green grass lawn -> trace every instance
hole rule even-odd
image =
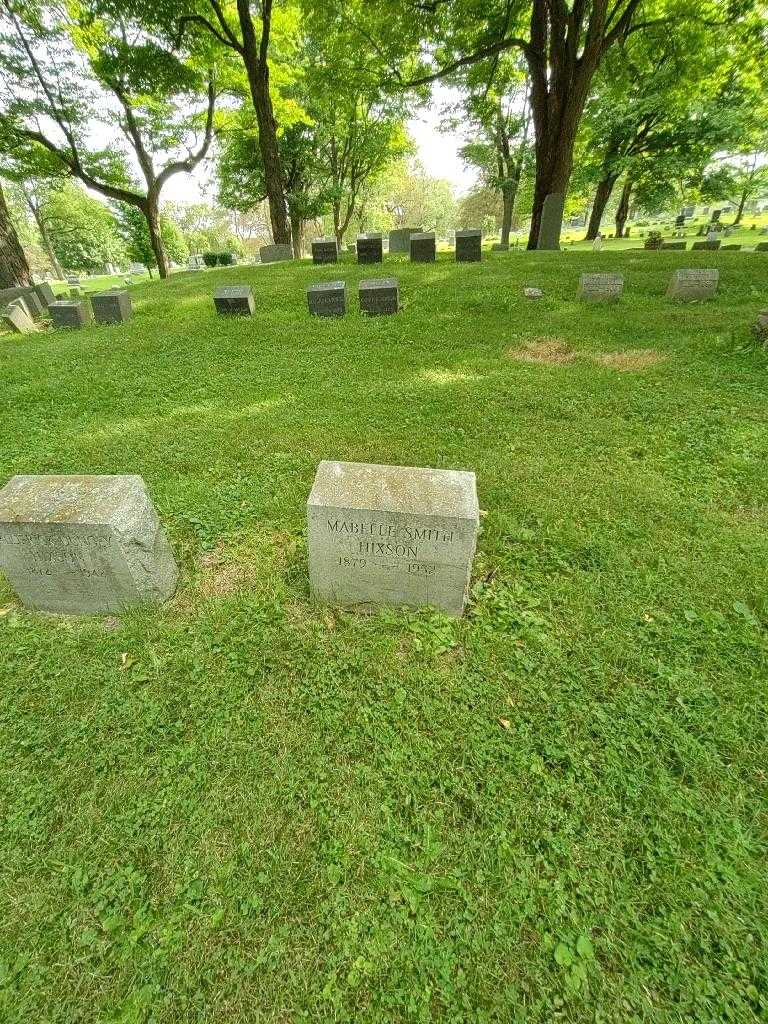
[[[750,340],[749,326],[768,298],[768,253],[497,254],[478,265],[415,265],[390,257],[384,267],[277,265],[189,274],[132,288],[136,316],[128,325],[0,339],[0,483],[15,473],[140,473],[147,482],[183,570],[180,591],[166,606],[110,618],[49,618],[24,611],[0,581],[0,807],[0,1018],[4,1023],[227,1024],[234,1022],[748,1022],[768,1017],[767,747],[768,697],[768,356]],[[458,622],[428,611],[363,614],[314,606],[308,596],[304,508],[317,464],[325,458],[475,470],[483,516],[468,613]],[[710,303],[678,306],[663,298],[668,277],[676,266],[720,267],[721,295]],[[383,272],[399,276],[404,308],[398,316],[366,319],[357,312],[356,282]],[[622,270],[626,297],[611,309],[579,305],[573,300],[581,270]],[[352,309],[343,321],[314,320],[306,313],[306,284],[344,276]],[[217,319],[210,296],[216,283],[251,282],[258,310],[251,320]],[[521,288],[543,286],[545,299],[525,303]]]

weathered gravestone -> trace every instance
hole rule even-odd
[[[768,310],[762,310],[758,315],[757,319],[753,327],[754,335],[765,345],[768,341]]]
[[[5,309],[2,314],[2,322],[5,327],[18,334],[26,334],[33,333],[38,329],[30,316],[22,300],[18,299],[12,301]]]
[[[577,296],[578,299],[591,302],[617,302],[623,293],[624,283],[623,275],[616,273],[586,273],[581,275]]]
[[[338,259],[338,246],[335,238],[322,238],[312,241],[311,245],[312,259],[314,264],[321,264],[336,263]]]
[[[413,228],[407,227],[390,231],[389,236],[389,253],[399,252],[406,253],[410,251],[410,239],[413,234],[423,233],[423,229],[416,227]]]
[[[726,245],[722,245],[720,251],[724,252],[729,251],[729,252],[733,251],[733,252],[742,250],[742,244],[728,244]]]
[[[687,243],[684,241],[667,241],[661,243],[660,250],[674,250],[681,251],[686,250]]]
[[[718,250],[721,246],[721,242],[718,238],[717,240],[709,240],[694,242],[692,244],[692,250],[704,250],[711,251]]]
[[[81,281],[79,277],[75,276],[66,276],[66,283],[72,287],[80,287]]]
[[[308,287],[307,292],[308,306],[310,314],[322,317],[330,317],[343,316],[346,311],[346,285],[344,281],[320,282]]]
[[[482,234],[480,229],[456,230],[455,243],[455,258],[457,262],[476,262],[481,260],[482,252]]]
[[[411,262],[434,262],[436,258],[436,240],[434,232],[423,232],[412,234],[410,240],[410,258]]]
[[[141,477],[137,476],[14,476],[0,493],[0,568],[25,606],[51,612],[79,614],[117,612],[128,606],[141,603],[157,603],[171,597],[176,587],[178,572],[174,557]]]
[[[768,252],[768,242],[761,242],[756,245],[755,250],[757,252]]]
[[[509,243],[504,243],[501,242],[497,243],[493,243],[491,247],[491,252],[504,252],[509,251]]]
[[[563,216],[565,197],[564,193],[550,193],[545,198],[542,208],[537,244],[536,248],[542,250],[559,250],[560,246],[559,242]]]
[[[99,323],[120,323],[129,320],[132,315],[132,303],[129,293],[124,289],[117,289],[91,294],[91,303],[95,321]]]
[[[148,272],[146,267],[143,263],[137,262],[133,262],[129,264],[128,271],[131,274],[139,275]]]
[[[667,291],[667,297],[682,301],[692,301],[709,299],[715,296],[719,282],[719,271],[715,269],[679,269],[674,272]]]
[[[311,591],[316,599],[342,605],[381,604],[418,606],[431,605],[457,617],[463,613],[478,533],[479,513],[474,472],[324,461],[320,464],[308,502],[308,541]]]
[[[92,315],[90,305],[83,299],[72,298],[55,301],[49,305],[48,312],[56,328],[78,328],[86,325],[92,321]]]
[[[244,285],[233,285],[217,288],[214,293],[214,303],[217,313],[221,315],[240,316],[249,316],[253,314],[255,309],[254,297],[250,286]]]
[[[357,259],[358,264],[370,264],[383,262],[383,237],[381,233],[358,234],[356,243]]]
[[[293,259],[293,251],[290,244],[270,244],[272,245],[262,246],[259,250],[260,259],[262,263],[267,263],[291,260]]]
[[[397,279],[391,278],[361,280],[359,286],[359,302],[361,311],[370,314],[393,314],[399,311],[399,288]]]

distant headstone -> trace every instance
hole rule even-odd
[[[2,314],[2,321],[3,325],[14,333],[21,334],[27,334],[36,332],[37,328],[21,299],[11,301]]]
[[[322,317],[332,317],[343,316],[346,311],[346,285],[344,281],[332,281],[330,282],[323,282],[312,285],[307,288],[307,296],[309,312],[314,315]]]
[[[43,306],[46,307],[50,305],[50,303],[56,301],[56,296],[49,283],[44,281],[39,283],[35,286],[35,290]]]
[[[683,208],[682,215],[684,218],[688,219],[694,216],[695,212],[695,207],[690,206]]]
[[[550,193],[545,198],[542,208],[539,231],[536,248],[540,250],[556,250],[560,248],[559,241],[562,224],[565,198],[564,193]]]
[[[291,260],[293,259],[293,251],[290,244],[274,244],[261,247],[259,251],[261,263],[267,263]]]
[[[383,237],[381,233],[370,233],[357,235],[356,247],[358,264],[370,264],[383,262]]]
[[[509,251],[509,243],[498,242],[491,245],[491,252],[505,252]]]
[[[538,299],[543,297],[543,293],[542,289],[534,287],[525,287],[523,290],[524,297],[528,299]]]
[[[322,238],[312,241],[311,245],[312,259],[314,264],[321,264],[336,263],[338,259],[338,246],[335,238]]]
[[[718,250],[721,246],[721,242],[719,239],[711,240],[709,238],[705,241],[692,242],[692,250],[704,250],[711,251]]]
[[[175,560],[144,483],[140,476],[15,476],[0,493],[0,568],[25,606],[49,612],[77,614],[113,613],[135,604],[160,602],[172,596],[179,576]]]
[[[464,609],[478,532],[479,513],[474,472],[324,461],[319,465],[307,506],[310,582],[313,596],[319,600],[341,605],[433,606],[458,617]]]
[[[711,222],[715,223],[719,222],[722,213],[722,209],[713,209],[711,215]]]
[[[436,240],[434,232],[419,232],[411,235],[410,242],[410,258],[411,262],[434,262],[436,257]]]
[[[481,260],[482,256],[482,234],[480,229],[457,230],[455,238],[455,257],[457,262],[476,262]]]
[[[675,225],[677,228],[681,228],[685,226],[686,217],[684,212],[676,217],[675,221]]]
[[[131,274],[138,275],[143,274],[147,272],[147,268],[143,263],[137,262],[133,262],[129,264],[128,271]]]
[[[667,292],[667,297],[682,301],[693,301],[710,299],[715,296],[719,282],[719,271],[715,269],[679,269],[674,272]]]
[[[72,287],[79,287],[81,283],[81,279],[76,276],[67,276],[66,279],[67,284]]]
[[[92,316],[90,305],[83,299],[71,299],[57,300],[49,305],[48,312],[56,328],[81,328],[91,322]]]
[[[389,234],[389,253],[399,252],[406,253],[410,252],[410,239],[413,234],[422,233],[424,229],[415,227],[413,228],[408,227],[392,230]]]
[[[614,302],[619,300],[623,292],[624,284],[624,279],[622,275],[617,273],[586,273],[581,275],[577,299],[593,302]]]
[[[720,251],[724,252],[729,251],[733,252],[742,250],[742,244],[728,244],[720,246]]]
[[[660,250],[674,250],[681,251],[686,250],[687,244],[685,241],[663,241],[660,246]]]
[[[111,289],[107,291],[91,294],[91,302],[94,318],[97,323],[120,323],[129,320],[132,315],[132,303],[129,293],[123,289]]]
[[[399,312],[399,287],[397,279],[391,278],[363,279],[359,284],[359,302],[361,311],[370,314],[393,314]]]
[[[768,252],[768,242],[761,242],[756,245],[755,250],[757,252]]]
[[[223,288],[217,288],[213,295],[213,303],[216,308],[216,312],[221,316],[252,316],[253,312],[256,307],[250,285],[244,284],[230,284]]]

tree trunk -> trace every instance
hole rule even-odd
[[[733,222],[733,226],[739,225],[741,223],[747,199],[747,192],[746,190],[741,194],[736,216]]]
[[[45,251],[52,269],[58,280],[64,279],[64,272],[55,254],[46,223],[39,209],[34,203],[30,203],[30,208],[38,228]]]
[[[160,229],[158,201],[156,196],[149,196],[145,205],[141,208],[147,222],[152,250],[154,254],[160,279],[168,278],[168,265]]]
[[[586,236],[586,240],[594,240],[599,232],[602,219],[606,207],[611,195],[617,179],[618,175],[614,174],[607,174],[598,182]]]
[[[618,207],[616,212],[615,223],[616,227],[615,238],[624,238],[624,230],[629,211],[629,205],[634,183],[630,178],[627,178],[623,187]]]
[[[303,241],[304,227],[302,219],[296,214],[292,212],[290,213],[291,234],[294,258],[301,259],[303,255]]]
[[[501,244],[507,246],[509,241],[514,211],[515,194],[508,187],[502,188],[503,210],[500,237]]]
[[[10,216],[2,189],[0,187],[0,288],[10,288],[20,286],[26,286],[32,283],[30,269]]]
[[[559,249],[559,229],[550,231],[547,238],[541,232],[544,204],[548,196],[558,196],[564,198],[567,193],[572,167],[576,132],[583,107],[583,102],[576,103],[571,98],[565,104],[559,117],[552,119],[536,114],[538,104],[534,103],[534,119],[536,130],[536,164],[533,206],[528,244],[528,249]]]
[[[291,240],[289,227],[282,169],[277,137],[277,127],[269,91],[269,80],[268,69],[265,65],[253,68],[247,67],[250,90],[257,121],[259,147],[263,166],[265,188],[269,209],[274,244],[289,244]]]

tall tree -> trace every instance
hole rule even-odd
[[[69,175],[107,198],[132,205],[144,215],[160,275],[167,276],[167,264],[159,221],[159,206],[162,188],[175,174],[191,172],[207,154],[213,137],[215,93],[212,77],[170,51],[136,21],[107,11],[105,6],[85,2],[75,7],[36,7],[31,0],[0,0],[0,65],[6,72],[0,95],[0,150],[10,154],[17,167],[33,174]],[[92,141],[97,127],[111,135],[109,145],[95,149]],[[203,113],[191,108],[202,92],[207,96]],[[145,184],[143,190],[135,181],[132,165],[137,166]]]
[[[8,288],[27,285],[31,284],[31,273],[26,257],[22,248],[6,202],[2,187],[0,187],[0,288]]]

